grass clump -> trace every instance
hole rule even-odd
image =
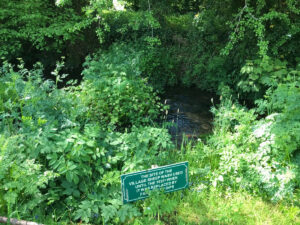
[[[293,206],[287,206],[282,203],[275,204],[263,201],[261,198],[252,196],[246,193],[240,192],[223,194],[215,190],[210,191],[196,192],[189,192],[184,198],[177,208],[178,212],[177,218],[178,224],[250,224],[299,224],[300,220],[299,215],[300,211],[299,207]]]

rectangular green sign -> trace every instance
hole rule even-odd
[[[146,190],[162,189],[166,192],[170,192],[180,190],[188,187],[188,162],[183,162],[179,163],[173,164],[147,170],[121,175],[122,194],[123,202],[126,203],[142,199],[147,198]]]

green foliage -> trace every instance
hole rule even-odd
[[[26,214],[27,212],[38,208],[40,204],[46,200],[46,196],[42,194],[50,181],[55,179],[59,175],[45,169],[41,164],[34,159],[27,158],[28,150],[24,143],[26,142],[25,135],[18,135],[7,137],[1,134],[0,137],[0,161],[1,165],[0,170],[1,174],[0,179],[1,186],[0,191],[0,211],[2,215],[7,213],[10,216],[14,216]]]
[[[212,171],[212,184],[215,186],[223,185],[224,188],[229,187],[235,189],[242,188],[259,195],[270,198],[275,202],[284,198],[292,197],[296,182],[296,168],[290,164],[289,158],[295,149],[289,152],[285,151],[284,146],[290,148],[290,143],[287,138],[284,140],[274,129],[280,127],[280,121],[270,116],[257,122],[254,110],[248,111],[233,104],[229,101],[224,103],[225,104],[216,111],[215,128],[215,133],[210,141],[212,148],[215,148],[214,156],[209,156],[218,158],[215,170]]]
[[[299,32],[299,29],[295,27],[299,22],[299,14],[294,10],[295,6],[291,1],[285,1],[279,2],[273,1],[268,4],[264,0],[259,2],[245,1],[243,6],[236,15],[235,20],[229,22],[230,26],[233,31],[231,34],[229,41],[222,54],[228,54],[235,44],[242,40],[251,36],[256,39],[256,43],[258,48],[258,55],[265,56],[270,54],[274,57],[278,56],[279,51],[290,57],[296,56],[291,52],[284,51],[284,48],[295,45],[296,40],[292,37]]]
[[[299,76],[296,75],[299,74],[299,71],[294,71],[294,77],[289,74],[287,79],[285,79],[287,83],[281,82],[273,92],[269,91],[267,96],[269,101],[258,101],[258,105],[260,108],[265,107],[270,115],[269,117],[273,117],[276,122],[272,127],[272,131],[276,136],[275,142],[279,150],[285,152],[285,158],[289,159],[293,152],[299,149],[300,144],[299,140],[300,140],[299,130],[300,126],[300,106],[299,101],[300,97],[299,80]]]
[[[150,124],[158,117],[159,113],[163,110],[162,105],[159,101],[159,97],[156,96],[151,86],[147,85],[147,80],[140,78],[141,73],[140,68],[141,52],[129,45],[120,44],[114,46],[107,52],[94,57],[93,59],[88,58],[83,72],[84,78],[80,91],[81,97],[88,108],[89,117],[100,122],[104,126],[111,126],[111,129],[129,128],[134,125],[138,126]]]
[[[228,32],[228,28],[223,25],[226,23],[226,17],[219,16],[224,12],[219,12],[212,9],[204,9],[191,18],[189,23],[190,27],[185,38],[190,42],[183,50],[184,57],[181,59],[185,65],[183,72],[182,82],[187,85],[195,84],[199,88],[205,90],[211,90],[215,91],[220,82],[228,82],[231,78],[232,68],[231,66],[233,59],[229,59],[225,57],[220,56],[220,52],[224,45],[224,33]],[[229,60],[232,62],[229,64]]]
[[[157,217],[158,222],[162,216],[165,216],[173,212],[177,203],[176,199],[168,198],[168,196],[163,192],[165,191],[154,190],[149,193],[149,199],[146,200],[144,204],[144,215],[150,215],[153,219],[153,217]]]
[[[152,37],[156,37],[160,25],[156,18],[153,15],[151,11],[106,11],[108,12],[103,12],[103,16],[102,23],[107,25],[106,29],[98,30],[97,29],[97,33],[102,32],[103,42],[110,44],[116,41],[135,41],[141,38]]]
[[[25,1],[11,1],[3,0],[0,4],[0,27],[1,41],[0,56],[12,57],[21,56],[20,53],[25,55],[24,48],[29,49],[33,47],[40,50],[62,51],[67,43],[71,44],[83,38],[84,37],[81,31],[91,24],[92,20],[83,17],[83,15],[75,8],[66,8],[60,9],[55,6],[53,1],[40,1],[32,0],[24,2]]]
[[[178,79],[176,75],[177,63],[174,59],[173,53],[174,55],[173,49],[155,45],[156,46],[151,46],[147,48],[143,48],[142,55],[140,63],[140,68],[143,76],[148,78],[149,82],[154,88],[160,92],[164,92],[164,88],[169,86],[173,86],[178,83]]]
[[[107,105],[104,99],[110,98],[109,94],[118,96],[125,95],[124,104],[120,103],[121,112],[125,112],[128,108],[126,104],[134,103],[138,106],[145,100],[156,102],[158,100],[151,90],[133,69],[132,65],[127,66],[128,60],[121,72],[128,72],[130,77],[124,76],[125,88],[118,88],[103,95],[95,94],[101,86],[96,80],[102,78],[101,82],[108,83],[113,79],[118,80],[117,74],[111,78],[110,73],[117,73],[118,64],[114,62],[113,70],[104,71],[105,65],[100,64],[101,71],[92,76],[91,63],[84,82],[77,87],[71,86],[60,89],[56,88],[65,75],[60,75],[63,63],[59,62],[54,72],[55,82],[42,79],[42,68],[38,63],[34,70],[26,70],[22,63],[16,71],[7,62],[1,69],[1,96],[0,141],[1,145],[0,184],[0,210],[4,215],[15,216],[31,219],[37,213],[54,213],[60,218],[99,223],[100,221],[117,223],[125,221],[140,214],[134,206],[122,206],[119,175],[123,172],[129,172],[150,167],[152,163],[160,163],[160,159],[156,157],[159,152],[173,147],[166,129],[151,127],[151,119],[144,120],[143,116],[152,108],[156,110],[158,106],[145,104],[141,110],[134,108],[135,117],[131,117],[130,123],[103,123]],[[96,107],[89,105],[97,101],[100,120],[98,115],[89,113]],[[112,129],[112,125],[117,124],[122,132]],[[114,114],[119,117],[116,121],[121,121],[122,114]],[[157,114],[150,114],[154,120]],[[88,98],[88,93],[95,98]],[[141,124],[149,126],[140,127]],[[136,99],[141,100],[136,103]]]
[[[164,19],[160,20],[163,29],[161,35],[164,47],[172,45],[173,63],[179,73],[176,73],[177,80],[186,85],[195,85],[202,89],[216,91],[219,84],[224,83],[232,87],[235,91],[240,92],[236,88],[240,81],[244,79],[244,74],[240,72],[242,67],[249,61],[255,61],[254,65],[260,64],[260,67],[266,67],[261,64],[269,64],[269,66],[283,66],[286,61],[289,69],[295,67],[299,53],[297,46],[297,42],[299,39],[299,14],[293,9],[297,5],[288,1],[278,2],[272,1],[267,4],[263,1],[241,1],[230,1],[216,2],[212,4],[208,1],[204,1],[201,5],[198,14],[194,14],[176,15],[176,19],[171,15],[164,15]],[[246,79],[245,82],[251,82],[251,80]],[[272,57],[273,61],[267,58]],[[261,92],[266,91],[262,88]],[[282,63],[278,59],[285,62]]]
[[[288,63],[286,61],[282,61],[278,59],[273,59],[266,57],[263,60],[259,59],[253,61],[249,61],[242,67],[241,72],[241,79],[238,84],[239,91],[242,95],[247,94],[247,95],[252,94],[248,97],[243,97],[249,99],[256,100],[263,97],[266,92],[271,93],[275,89],[281,84],[295,82],[297,81],[300,74],[299,70],[296,68],[292,68],[287,66]]]
[[[184,0],[172,1],[124,0],[125,10],[115,10],[112,1],[99,0],[95,1],[47,0],[10,1],[2,0],[0,4],[0,55],[2,65],[0,69],[0,214],[34,221],[40,214],[41,220],[54,216],[52,223],[56,224],[60,221],[68,221],[98,224],[209,224],[213,223],[248,224],[270,223],[287,224],[299,224],[299,208],[291,205],[299,203],[299,185],[300,169],[299,158],[300,140],[299,43],[299,4],[296,0],[272,1],[258,0],[192,1]],[[221,103],[212,109],[214,116],[214,133],[205,140],[198,139],[175,151],[167,130],[159,127],[160,115],[167,108],[160,103],[160,99],[153,88],[163,92],[165,87],[183,84],[217,92],[221,95]],[[151,192],[148,200],[122,206],[119,176],[123,173],[146,169],[155,164],[160,165],[188,160],[190,167],[191,189],[167,195],[160,192]],[[71,80],[66,83],[65,69],[80,67],[84,57],[95,52],[83,65],[83,79],[80,84]],[[53,81],[47,80],[41,63],[31,66],[39,58],[48,69],[60,54],[66,56],[66,63],[60,60],[52,73]],[[255,197],[249,197],[249,193],[276,202],[291,203],[290,207],[270,205]],[[3,56],[13,62],[16,57],[23,56],[31,69],[27,69],[21,59],[16,69],[5,61]],[[239,104],[246,99],[254,108],[249,109]]]

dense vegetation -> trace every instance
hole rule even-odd
[[[193,0],[129,0],[125,1],[85,0],[74,1],[70,0],[0,0],[0,216],[23,219],[51,224],[63,223],[120,224],[296,224],[300,222],[300,7],[298,0],[225,0],[221,1]],[[179,148],[173,144],[167,128],[169,124],[161,122],[169,107],[159,97],[171,86],[195,87],[216,93],[220,100],[212,100],[213,132],[207,136],[188,141]],[[156,191],[150,193],[150,198],[130,204],[123,205],[121,199],[120,174],[147,169],[154,165],[163,165],[188,160],[190,167],[190,188],[184,191],[168,194]]]

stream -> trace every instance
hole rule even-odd
[[[175,124],[168,128],[173,140],[176,144],[181,144],[183,139],[183,135],[186,135],[190,139],[195,139],[204,134],[210,133],[212,130],[212,124],[213,118],[210,109],[212,105],[211,100],[214,96],[212,93],[200,91],[199,89],[193,88],[181,88],[174,88],[167,91],[163,98],[164,102],[170,106],[170,109],[165,114],[165,121]]]

